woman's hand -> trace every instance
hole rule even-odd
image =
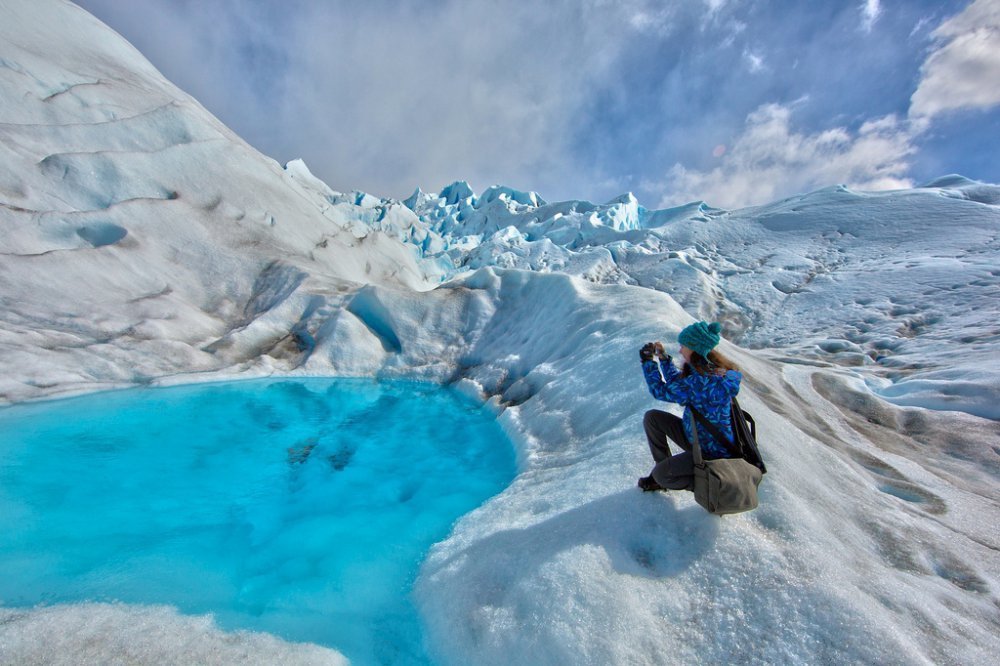
[[[658,341],[654,343],[654,352],[657,358],[664,360],[670,360],[670,355],[665,352],[665,348],[661,342]]]
[[[652,361],[656,352],[655,343],[650,342],[643,346],[640,350],[640,358],[642,362]]]

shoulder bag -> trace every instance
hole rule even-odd
[[[739,457],[704,460],[698,439],[697,427],[693,427],[692,432],[693,438],[692,453],[694,465],[694,493],[696,501],[709,512],[716,515],[722,515],[752,510],[758,506],[757,488],[762,478],[762,469],[744,459],[741,451]],[[723,445],[729,445],[728,441],[722,436],[720,431],[691,406],[692,414],[710,429]]]

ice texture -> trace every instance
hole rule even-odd
[[[125,42],[68,2],[7,2],[0,33],[0,300],[0,401],[16,402],[114,387],[286,374],[417,378],[452,385],[490,405],[518,448],[518,474],[508,489],[460,520],[450,535],[432,548],[416,584],[416,603],[428,627],[431,651],[441,664],[578,663],[993,663],[1000,652],[1000,532],[999,327],[1000,187],[951,176],[911,190],[871,193],[835,186],[758,207],[727,212],[702,201],[667,210],[649,210],[628,194],[608,202],[551,202],[524,190],[457,183],[438,193],[417,191],[403,203],[362,192],[335,193],[296,161],[284,168],[256,152],[163,78]],[[635,361],[637,348],[651,339],[674,345],[680,328],[700,318],[724,323],[724,350],[745,370],[740,402],[756,417],[767,468],[758,511],[722,519],[708,516],[685,494],[641,494],[633,485],[651,466],[640,424],[644,410],[654,407]],[[110,224],[126,231],[116,242],[94,245],[76,230]]]

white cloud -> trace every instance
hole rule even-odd
[[[959,40],[996,23],[998,0],[981,0],[939,27],[908,117],[893,129],[876,123],[864,129],[792,129],[795,104],[761,107],[742,124],[747,111],[775,95],[795,95],[826,83],[810,49],[762,50],[760,35],[780,34],[785,24],[735,0],[683,3],[660,0],[554,0],[542,13],[529,3],[488,0],[442,0],[432,3],[354,3],[347,0],[295,4],[294,12],[279,3],[177,0],[76,0],[120,19],[117,27],[170,76],[256,146],[280,161],[300,157],[335,189],[361,188],[382,196],[406,196],[416,185],[433,190],[455,179],[468,179],[478,190],[496,182],[539,191],[548,198],[606,198],[618,180],[653,203],[667,190],[667,199],[702,198],[721,205],[740,205],[840,181],[865,188],[905,185],[905,164],[918,130],[947,105],[991,105],[1000,91],[963,69],[970,59],[986,66],[988,82],[997,81],[995,29],[985,37],[990,52],[979,53]],[[882,2],[850,0],[851,18],[890,29]],[[646,182],[665,173],[676,160],[668,185],[651,192]],[[830,112],[864,114],[864,109],[851,102]],[[949,88],[979,80],[961,95]],[[774,145],[754,145],[769,130]],[[855,47],[878,44],[855,34]],[[869,159],[874,166],[865,168],[861,161],[873,144]],[[820,128],[844,123],[829,119]]]
[[[913,145],[914,133],[909,124],[891,115],[864,123],[856,132],[839,126],[812,134],[797,133],[791,128],[792,110],[789,106],[769,104],[760,107],[748,116],[744,132],[724,155],[719,166],[707,171],[691,170],[677,163],[669,172],[664,187],[666,193],[659,205],[670,206],[700,199],[722,208],[735,208],[765,203],[788,195],[838,183],[862,190],[880,190],[912,187],[912,182],[905,177],[909,166],[907,159],[915,150]]]
[[[908,37],[912,38],[923,31],[932,19],[926,16],[920,18],[911,31]]]
[[[638,32],[657,33],[671,33],[671,23],[677,14],[674,6],[667,6],[654,8],[640,5],[632,11],[628,18],[629,25]]]
[[[296,122],[296,113],[312,125],[301,133],[327,148],[323,156],[306,156],[307,162],[332,178],[332,187],[361,187],[380,195],[405,196],[416,186],[434,190],[456,179],[467,179],[479,190],[497,182],[532,189],[555,174],[571,175],[583,166],[570,161],[573,125],[595,87],[605,80],[636,26],[634,6],[577,5],[572,14],[565,10],[539,14],[533,6],[448,2],[388,22],[380,12],[352,12],[349,23],[340,7],[326,11],[315,6],[299,23],[297,52],[300,58],[285,75],[289,95],[288,122]],[[659,17],[647,13],[639,25],[651,28]],[[575,39],[562,38],[568,31]]]
[[[861,6],[862,16],[862,25],[865,31],[870,33],[882,12],[880,0],[866,0]]]
[[[936,44],[922,65],[920,83],[912,96],[908,119],[891,115],[868,121],[855,131],[840,127],[805,134],[792,129],[793,105],[766,104],[751,112],[739,137],[723,151],[716,149],[717,166],[707,170],[692,169],[678,163],[671,168],[662,187],[661,207],[701,199],[726,209],[758,204],[837,183],[861,190],[880,190],[912,187],[912,181],[907,176],[910,158],[917,152],[916,142],[937,114],[950,110],[994,107],[1000,103],[1000,0],[975,0],[965,10],[941,24],[932,34]],[[868,0],[861,6],[864,29],[870,30],[883,12],[879,0]],[[742,54],[752,72],[763,67],[763,61],[748,49]]]
[[[975,0],[962,12],[946,21],[932,33],[937,42],[934,48],[923,64],[919,85],[911,98],[910,115],[914,118],[928,119],[943,112],[960,109],[989,108],[1000,104],[1000,0]]]
[[[621,88],[621,75],[614,69],[635,45],[637,34],[652,40],[669,36],[683,7],[654,0],[556,0],[541,12],[531,3],[453,0],[430,3],[354,3],[349,0],[295,4],[294,11],[279,4],[221,0],[211,2],[79,0],[85,7],[116,18],[122,33],[140,37],[136,45],[170,76],[256,146],[279,161],[301,158],[335,189],[361,188],[381,196],[405,197],[417,186],[433,190],[457,179],[468,179],[477,190],[495,183],[541,190],[550,198],[555,184],[583,199],[599,166],[575,156],[578,132],[590,119],[592,101],[600,93]]]
[[[745,49],[743,53],[743,57],[746,62],[749,69],[753,74],[764,69],[764,62],[762,57],[756,54],[749,49]]]
[[[707,6],[709,13],[713,15],[719,12],[720,9],[726,4],[728,0],[703,0]]]

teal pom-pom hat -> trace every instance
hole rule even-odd
[[[683,328],[678,337],[678,343],[707,358],[708,354],[720,343],[721,324],[716,322],[708,323],[701,321]]]

